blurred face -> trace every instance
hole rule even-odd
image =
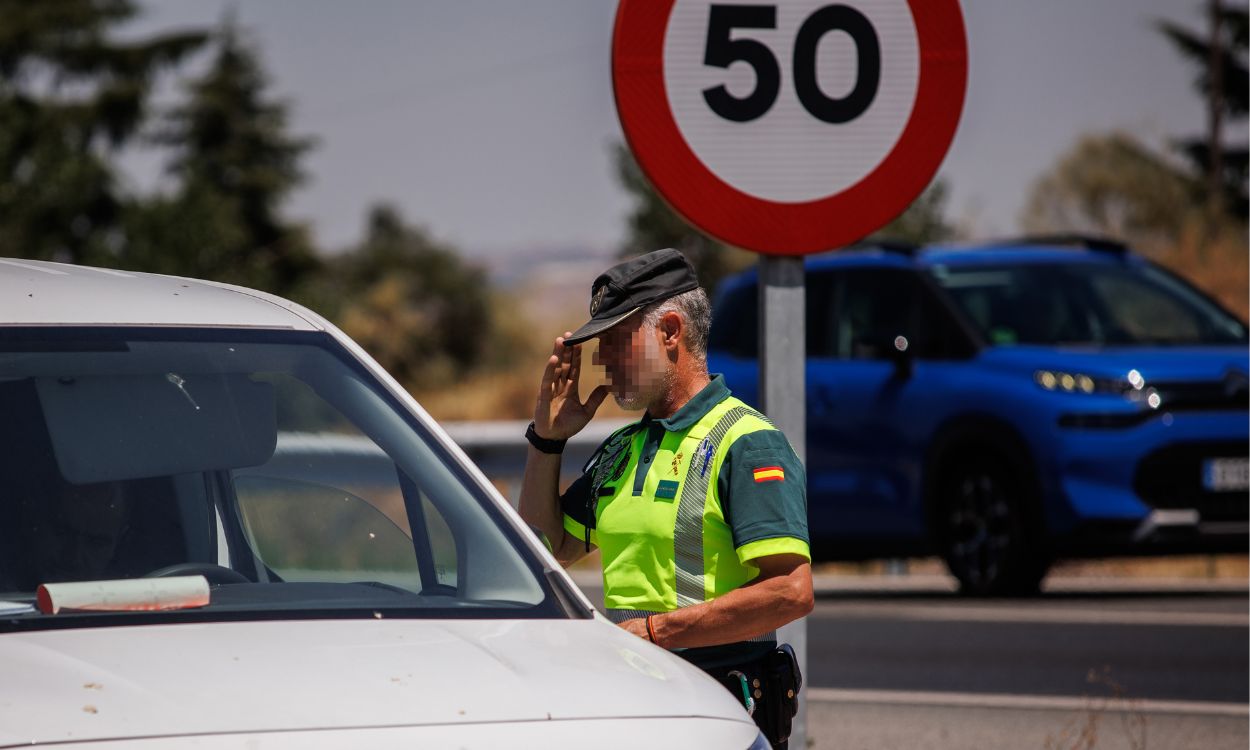
[[[32,557],[40,582],[51,582],[100,579],[104,577],[127,523],[127,514],[124,500],[111,484],[65,485],[59,493],[49,497],[44,517],[31,528]]]
[[[644,326],[642,315],[635,315],[600,335],[598,348],[593,358],[594,363],[605,368],[607,383],[616,402],[622,409],[635,410],[646,408],[669,387],[672,379],[672,367],[666,356],[661,341],[662,335],[656,326]]]

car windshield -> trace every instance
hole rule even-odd
[[[163,614],[195,619],[303,616],[332,617],[508,617],[565,616],[536,556],[523,550],[516,530],[460,464],[329,335],[319,333],[133,329],[0,329],[0,592],[1,627],[63,626],[74,621],[152,617],[147,599],[127,599],[136,579],[160,593],[201,575],[211,587],[211,602],[172,608]],[[41,588],[65,604],[55,615],[45,610]]]
[[[1071,263],[1059,263],[977,266],[935,266],[932,274],[961,310],[991,344],[1160,345],[1200,345],[1245,344],[1247,332],[1243,324],[1187,284],[1162,269],[1143,263]]]

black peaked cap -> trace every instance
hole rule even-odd
[[[667,248],[629,259],[605,271],[592,284],[589,321],[565,340],[565,344],[578,344],[595,337],[652,303],[698,288],[699,284],[693,266],[679,250]]]

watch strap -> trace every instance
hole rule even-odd
[[[531,422],[526,429],[525,436],[529,443],[539,451],[548,454],[561,454],[565,447],[567,440],[563,439],[559,440],[543,438],[536,433],[534,422]]]

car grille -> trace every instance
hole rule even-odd
[[[1161,398],[1160,411],[1239,410],[1250,410],[1250,390],[1247,386],[1244,377],[1230,377],[1221,381],[1191,382],[1167,382],[1150,384],[1158,393]]]
[[[1148,454],[1140,463],[1134,481],[1134,490],[1144,502],[1156,509],[1192,508],[1198,510],[1202,521],[1237,521],[1250,519],[1250,499],[1245,491],[1212,492],[1204,488],[1202,482],[1202,461],[1212,458],[1247,457],[1247,444],[1230,441],[1204,443],[1189,443],[1167,447]]]

